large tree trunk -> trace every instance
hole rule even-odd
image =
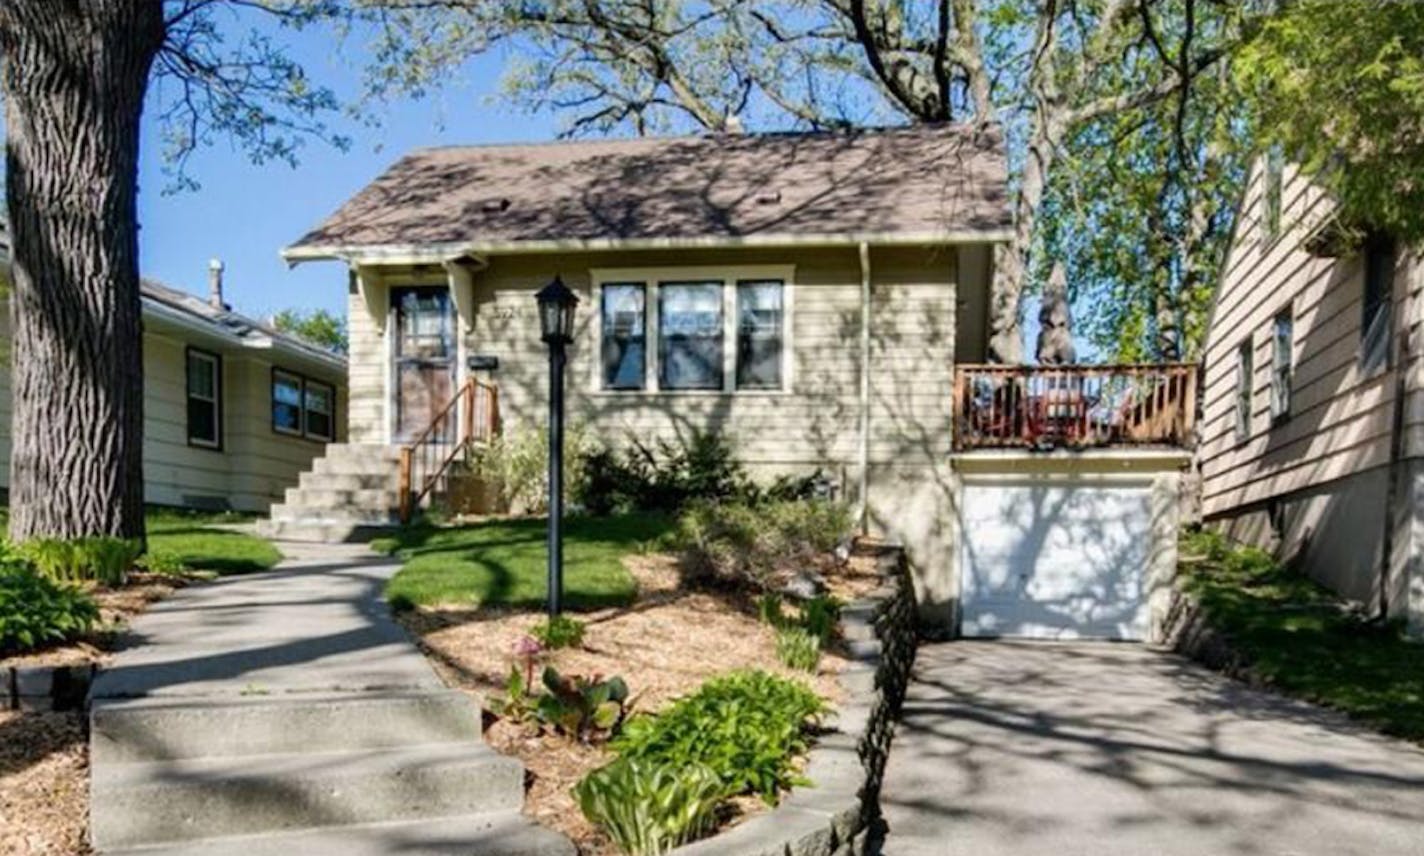
[[[0,45],[6,116],[7,205],[13,246],[12,330],[13,400],[10,536],[17,541],[40,536],[72,537],[95,534],[143,537],[142,416],[142,356],[136,202],[140,115],[152,63],[165,35],[161,0],[5,0],[0,5]]]
[[[1024,347],[1021,323],[1023,292],[1027,279],[1030,251],[1033,241],[1037,215],[1045,192],[1048,174],[1056,157],[1057,149],[1062,133],[1059,120],[1054,116],[1038,116],[1031,132],[1019,187],[1014,200],[1014,231],[1011,241],[996,248],[991,286],[989,356],[992,362],[1011,364],[1024,363]]]

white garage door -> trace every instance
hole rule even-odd
[[[1145,485],[1075,485],[969,484],[963,491],[960,568],[962,575],[962,633],[967,636],[1140,639],[1146,634],[1145,572],[1150,549],[1150,488]]]

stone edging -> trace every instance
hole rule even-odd
[[[1209,668],[1250,684],[1259,683],[1254,680],[1247,660],[1233,648],[1226,636],[1212,625],[1196,597],[1185,591],[1179,585],[1172,588],[1168,609],[1163,626],[1163,645],[1172,650]]]
[[[879,818],[879,794],[895,724],[904,696],[917,647],[916,606],[904,551],[894,547],[878,558],[882,587],[843,609],[841,627],[852,660],[839,677],[844,696],[836,715],[837,730],[821,737],[811,751],[805,773],[814,786],[794,789],[777,808],[718,835],[674,850],[674,856],[861,856]]]
[[[26,666],[5,668],[0,674],[0,709],[39,712],[78,710],[84,707],[89,688],[97,671],[96,665],[74,666]]]

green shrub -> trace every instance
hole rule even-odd
[[[723,797],[722,781],[713,771],[700,764],[675,768],[625,759],[620,759],[590,773],[573,788],[573,793],[585,817],[606,832],[620,850],[632,856],[657,856],[710,832],[715,821],[717,807]]]
[[[530,630],[530,634],[546,649],[558,649],[581,646],[586,626],[576,619],[562,614],[545,620],[536,625]]]
[[[120,586],[126,581],[128,571],[133,568],[142,550],[139,542],[107,536],[96,536],[69,540],[48,538],[35,539],[22,544],[18,550],[44,576],[60,582],[96,581],[107,586]]]
[[[523,513],[538,514],[547,510],[548,439],[547,428],[525,428],[498,435],[490,442],[474,450],[469,464],[471,473],[493,486],[502,507]],[[588,431],[582,426],[575,425],[565,428],[565,470],[566,498],[574,495],[573,486],[582,480],[585,464],[593,448]]]
[[[776,572],[796,570],[834,549],[849,534],[852,525],[850,510],[845,504],[810,500],[771,503],[758,506],[741,503],[700,503],[692,506],[680,516],[672,541],[681,555],[683,571],[692,582],[708,580],[766,586]]]
[[[809,748],[809,731],[827,709],[823,703],[807,686],[759,671],[738,671],[707,681],[694,693],[676,701],[660,714],[632,717],[613,744],[620,757],[653,767],[664,766],[675,770],[704,764],[717,776],[727,794],[755,793],[772,805],[781,791],[802,781],[795,773],[794,760]]]
[[[605,448],[591,450],[583,461],[578,477],[570,480],[574,488],[574,500],[590,513],[598,515],[632,511],[676,511],[693,501],[721,501],[745,496],[752,487],[728,437],[715,432],[695,431],[675,443],[661,438],[650,445],[634,437],[620,450]]]
[[[841,602],[833,596],[821,595],[805,601],[801,606],[800,613],[796,620],[797,625],[815,637],[822,648],[828,643],[840,618]]]
[[[801,627],[787,626],[776,631],[776,653],[779,660],[790,668],[813,673],[817,670],[820,661],[822,642],[818,636]]]
[[[29,569],[11,565],[0,569],[0,652],[24,650],[45,644],[61,642],[90,631],[100,618],[96,603],[88,594],[72,586],[49,579]]]

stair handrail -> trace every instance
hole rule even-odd
[[[494,439],[498,425],[498,388],[493,384],[470,377],[414,440],[400,448],[400,475],[399,480],[400,520],[403,525],[409,522],[416,507],[436,486],[454,461],[474,443]],[[461,408],[463,419],[451,419],[457,407]],[[451,440],[451,433],[459,435]]]

